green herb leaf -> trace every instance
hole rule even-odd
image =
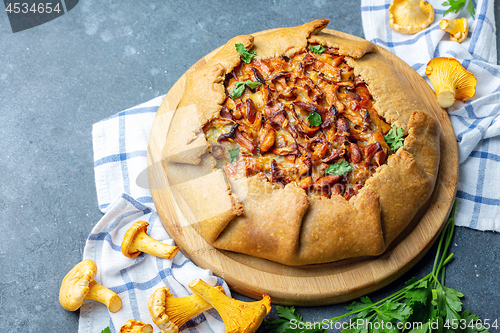
[[[291,307],[279,306],[279,304],[276,308],[278,313],[280,317],[290,320],[295,319],[299,321],[302,321],[302,316],[296,312],[295,308],[293,306]]]
[[[463,297],[462,293],[455,289],[446,287],[447,286],[438,285],[437,288],[432,290],[433,297],[432,304],[439,310],[439,315],[443,317],[450,322],[457,321],[461,319],[460,315],[458,313],[462,308],[462,303],[459,299],[459,297]]]
[[[277,305],[276,308],[279,316],[285,319],[278,319],[271,322],[266,320],[266,328],[271,330],[269,333],[323,333],[327,331],[327,329],[318,328],[318,323],[313,323],[308,321],[304,322],[301,315],[297,313],[294,307],[288,307]]]
[[[230,161],[228,162],[232,163],[236,161],[238,157],[240,152],[240,148],[236,148],[234,149],[228,150]]]
[[[245,85],[249,87],[250,89],[254,90],[257,86],[263,84],[257,81],[246,80],[248,81],[244,81]]]
[[[100,332],[102,333],[111,333],[110,329],[111,328],[107,327]]]
[[[347,161],[342,161],[337,163],[329,165],[325,173],[329,175],[334,175],[332,174],[343,176],[349,172],[355,170],[352,166],[351,167]]]
[[[461,321],[456,330],[454,331],[457,333],[481,333],[488,332],[487,330],[482,323],[478,321],[480,318],[479,316],[472,314],[467,310],[467,311],[462,312],[461,317]]]
[[[442,6],[449,7],[445,12],[444,11],[443,17],[449,13],[454,12],[454,13],[458,13],[467,1],[467,0],[448,0],[444,2],[443,1]],[[475,11],[474,4],[473,0],[468,0],[468,3],[466,7],[466,8],[474,19],[475,16]]]
[[[237,98],[241,96],[245,89],[245,83],[240,81],[239,81],[235,83],[235,84],[230,95],[231,98],[233,99]]]
[[[322,44],[318,44],[320,45],[313,46],[309,46],[309,50],[312,52],[316,53],[317,54],[322,54],[325,50]]]
[[[474,2],[471,0],[469,0],[468,4],[467,4],[466,8],[471,15],[474,20],[475,17],[475,11]]]
[[[261,85],[261,83],[257,81],[246,80],[246,81],[237,81],[233,87],[230,97],[233,99],[240,97],[243,93],[245,89],[245,86],[248,86],[251,90],[255,89],[258,85]]]
[[[404,130],[401,128],[395,126],[397,125],[392,125],[392,127],[389,131],[384,137],[388,145],[390,146],[391,150],[396,150],[402,146],[403,146],[404,139],[403,138],[404,134]]]
[[[237,52],[241,54],[242,56],[242,60],[246,63],[250,63],[253,57],[257,56],[257,54],[255,51],[249,52],[248,49],[246,49],[244,45],[240,43],[235,44],[235,45]]]
[[[316,127],[321,125],[322,124],[322,120],[320,115],[316,112],[312,112],[307,118],[307,120],[311,126]]]

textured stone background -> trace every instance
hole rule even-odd
[[[60,280],[72,266],[81,260],[86,237],[102,215],[97,207],[94,179],[91,134],[92,124],[115,113],[166,93],[183,72],[203,56],[235,35],[279,27],[297,25],[313,19],[325,17],[330,19],[330,28],[363,37],[359,2],[318,0],[299,2],[289,0],[261,1],[177,1],[81,0],[75,8],[58,19],[28,30],[12,34],[5,12],[0,13],[0,217],[0,319],[2,332],[36,332],[47,329],[53,332],[77,332],[79,314],[65,311],[58,303],[58,292]],[[499,234],[458,228],[452,249],[456,257],[447,270],[447,285],[457,288],[465,294],[464,307],[485,318],[500,320]],[[429,254],[406,275],[391,285],[371,295],[373,299],[382,298],[399,289],[413,275],[422,276],[431,270],[435,252],[433,248]],[[316,322],[345,313],[345,304],[330,306],[298,309],[305,319]],[[274,308],[269,319],[278,317]]]

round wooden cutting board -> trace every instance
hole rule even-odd
[[[148,149],[148,178],[154,202],[164,226],[184,254],[200,267],[209,269],[216,275],[224,279],[233,290],[242,294],[259,299],[264,292],[270,295],[273,303],[291,305],[304,305],[308,306],[338,303],[356,298],[380,288],[395,280],[420,260],[436,239],[443,226],[452,204],[456,189],[458,173],[458,151],[454,134],[448,115],[437,103],[435,94],[425,81],[408,65],[385,49],[381,49],[382,54],[411,85],[430,111],[434,113],[441,126],[441,163],[435,190],[427,204],[385,253],[376,257],[348,259],[333,263],[293,267],[241,254],[216,249],[206,243],[204,239],[191,227],[181,212],[172,195],[161,155],[170,121],[183,93],[187,73],[204,65],[217,50],[205,56],[189,69],[170,89],[158,111],[151,131]],[[357,40],[361,38],[326,29],[325,32]]]

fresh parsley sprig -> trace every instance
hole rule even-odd
[[[234,149],[228,150],[229,158],[229,162],[232,163],[236,161],[238,157],[240,152],[240,148],[236,148]]]
[[[314,53],[318,54],[322,54],[325,50],[322,44],[318,44],[320,45],[313,46],[309,46],[309,50]]]
[[[110,329],[111,328],[107,327],[100,332],[102,333],[111,333]]]
[[[246,49],[244,45],[240,43],[236,43],[235,45],[236,49],[237,52],[242,55],[242,60],[246,63],[250,63],[253,57],[257,56],[257,54],[255,51],[249,52],[248,49]]]
[[[458,13],[467,1],[467,0],[448,0],[444,2],[443,1],[442,6],[449,7],[445,12],[444,11],[443,17],[447,14],[451,12]],[[475,9],[473,0],[468,0],[468,1],[466,8],[473,18],[475,18]]]
[[[247,81],[239,81],[235,83],[231,92],[230,97],[233,99],[240,97],[244,91],[246,86],[253,90],[254,89],[259,85],[261,85],[261,83],[257,81],[245,80]]]
[[[307,120],[311,126],[316,127],[321,125],[322,123],[321,115],[316,112],[312,112],[312,114],[311,112],[307,118]]]
[[[397,327],[397,322],[403,327],[413,328],[404,331],[409,333],[452,332],[485,333],[489,332],[476,315],[472,315],[469,311],[462,312],[462,303],[459,299],[464,296],[458,290],[444,286],[446,265],[454,256],[448,252],[454,233],[454,217],[456,206],[456,201],[449,218],[439,239],[438,245],[432,272],[420,279],[414,277],[407,282],[405,287],[393,294],[376,302],[372,302],[369,297],[363,297],[347,306],[348,312],[340,316],[330,319],[330,323],[336,323],[349,316],[356,315],[356,318],[352,318],[343,327],[349,327],[341,331],[345,333],[357,333],[400,332]],[[278,313],[281,318],[272,322],[266,321],[267,328],[271,329],[270,333],[290,332],[303,333],[314,333],[327,332],[327,329],[315,329],[308,321],[303,321],[301,316],[292,308],[277,306]],[[388,329],[387,323],[391,323],[392,328]],[[353,320],[356,325],[349,325]],[[383,320],[385,326],[381,325]]]
[[[394,151],[403,146],[404,140],[403,136],[405,135],[403,128],[396,127],[396,125],[392,125],[392,127],[386,135],[384,135],[384,138],[389,146]]]
[[[351,166],[350,166],[348,162],[344,160],[344,161],[329,165],[325,172],[328,175],[338,175],[343,176],[349,172],[353,171],[355,169]]]
[[[297,313],[294,307],[286,307],[278,305],[276,308],[280,317],[285,319],[278,319],[271,322],[266,320],[266,329],[270,329],[272,333],[291,333],[295,332],[312,333],[321,333],[326,331],[322,329],[308,328],[313,326],[311,322],[304,322],[301,315]],[[299,325],[302,329],[298,329]]]

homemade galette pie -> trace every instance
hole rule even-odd
[[[184,94],[172,119],[163,153],[165,167],[175,200],[189,222],[207,242],[216,248],[242,253],[290,265],[300,265],[330,262],[346,258],[381,254],[408,224],[433,192],[439,165],[439,127],[408,83],[391,67],[372,42],[356,41],[321,32],[329,20],[319,19],[297,27],[279,29],[264,34],[236,36],[219,49],[207,63],[187,76]]]

